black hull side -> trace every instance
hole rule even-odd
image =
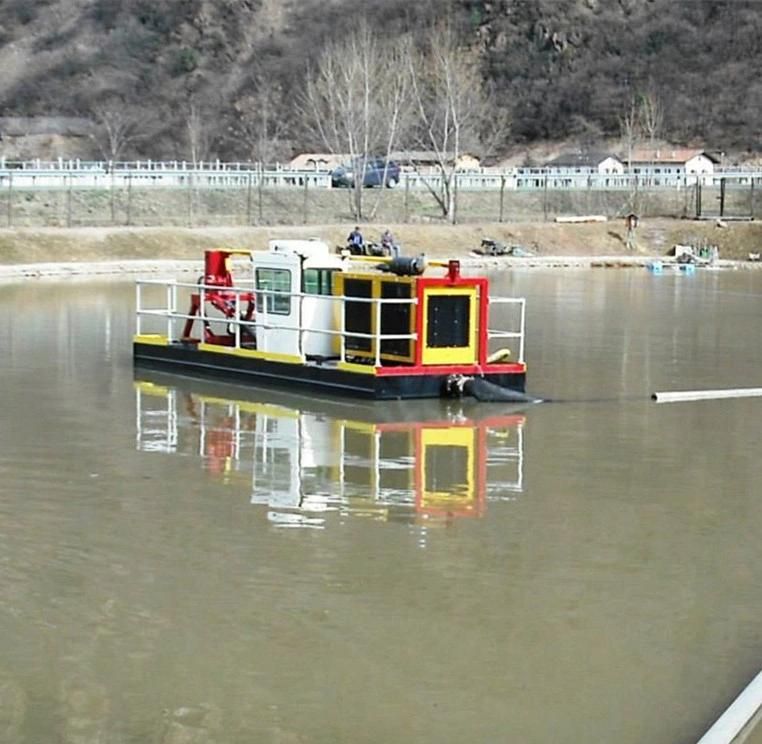
[[[405,375],[379,376],[338,369],[332,365],[294,364],[199,350],[195,347],[179,345],[162,346],[137,342],[134,345],[134,362],[136,367],[144,367],[178,373],[191,373],[208,377],[260,385],[270,385],[285,388],[310,389],[330,394],[380,400],[431,398],[441,398],[448,374]],[[484,376],[496,385],[520,392],[525,391],[525,373],[495,373]]]

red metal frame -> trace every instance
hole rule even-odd
[[[240,320],[249,321],[253,318],[255,309],[255,296],[253,292],[238,293],[222,289],[204,289],[204,301],[222,313],[225,318],[234,318],[236,311],[236,297],[240,298],[237,303],[246,303],[245,311],[241,315]],[[209,286],[225,288],[234,286],[233,278],[227,263],[232,252],[220,250],[207,250],[205,254],[205,267],[204,274],[199,283]],[[188,315],[193,316],[187,319],[183,329],[182,340],[188,342],[198,342],[199,340],[191,336],[195,318],[201,310],[201,293],[192,293],[191,304]],[[211,331],[209,320],[205,318],[203,327],[204,342],[224,346],[232,346],[235,342],[235,333],[216,334]],[[255,341],[254,335],[244,327],[241,327],[241,337],[247,341]]]
[[[375,368],[377,376],[425,375],[435,371],[439,374],[469,374],[487,372],[493,373],[518,374],[526,371],[526,365],[522,362],[500,363],[488,363],[489,281],[483,277],[473,277],[465,278],[460,275],[460,262],[452,259],[448,264],[448,274],[444,277],[421,277],[417,279],[416,288],[417,307],[415,331],[418,339],[415,345],[414,362],[413,366],[384,366]],[[424,365],[422,361],[424,342],[424,319],[423,315],[424,297],[427,288],[436,287],[457,287],[476,287],[478,291],[477,346],[477,364],[439,365]]]

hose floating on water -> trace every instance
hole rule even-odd
[[[447,394],[453,397],[471,396],[482,402],[508,402],[533,404],[543,402],[542,399],[514,390],[497,385],[483,378],[460,375],[450,375],[445,384],[445,390]]]

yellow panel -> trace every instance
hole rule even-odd
[[[359,364],[347,362],[339,362],[336,368],[355,373],[375,375],[376,369],[374,365]]]
[[[150,345],[165,346],[169,345],[168,339],[166,335],[158,334],[135,334],[132,342]]]
[[[197,395],[198,400],[208,404],[224,406],[234,404],[240,412],[282,418],[297,419],[300,415],[300,411],[273,404],[259,403],[248,401],[234,399],[220,398],[215,396]]]
[[[423,346],[422,351],[422,361],[424,365],[474,364],[477,360],[477,333],[476,335],[478,304],[478,287],[431,287],[424,290],[422,313],[423,313],[423,333],[420,342]],[[427,347],[426,342],[427,336],[428,302],[430,296],[469,296],[469,312],[468,345],[463,347]]]
[[[167,397],[171,389],[166,386],[160,385],[147,381],[140,380],[133,383],[134,389],[144,394],[152,395],[158,397]]]
[[[272,352],[267,352],[250,349],[237,349],[233,347],[228,347],[215,344],[199,343],[197,348],[201,351],[205,351],[234,356],[287,363],[303,364],[303,360],[299,356]]]
[[[421,432],[421,450],[420,454],[422,471],[422,496],[424,505],[431,506],[440,506],[457,503],[462,504],[471,502],[475,498],[474,475],[474,448],[476,431],[471,427],[440,427],[436,428],[424,428]],[[426,448],[438,446],[461,447],[467,450],[467,464],[463,482],[466,490],[456,493],[450,492],[426,491]]]

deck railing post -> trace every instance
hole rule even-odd
[[[176,280],[167,284],[167,338],[170,343],[172,341],[173,333],[173,317],[176,292]]]
[[[202,330],[202,334],[204,333],[206,320],[205,313],[205,278],[203,283],[201,284],[199,296],[199,317],[201,324]]]
[[[341,301],[339,323],[339,329],[340,335],[339,339],[340,343],[340,348],[339,352],[340,356],[340,362],[344,363],[346,358],[345,350],[346,346],[345,343],[346,339],[345,334],[345,304],[346,300],[343,294],[340,298]]]
[[[298,345],[299,353],[303,359],[307,357],[304,348],[304,329],[300,320],[298,322]],[[304,297],[301,293],[297,295],[299,312],[298,319],[304,318],[303,309],[303,303]]]
[[[379,367],[381,363],[381,299],[379,298],[375,300],[375,332],[374,334],[375,338],[375,366]]]
[[[139,280],[136,284],[136,334],[141,336],[142,328],[142,317],[141,313],[142,291],[142,286]]]
[[[240,310],[240,290],[236,287],[235,302],[235,348],[239,349],[241,345],[240,324],[241,315]]]
[[[520,302],[520,335],[519,360],[520,364],[524,362],[524,353],[525,331],[525,300],[522,299]]]

